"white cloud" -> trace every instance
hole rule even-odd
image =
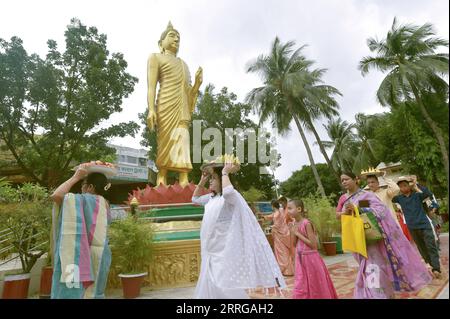
[[[148,54],[158,51],[157,42],[169,19],[181,33],[181,45],[179,55],[188,65],[192,75],[200,64],[204,70],[204,84],[213,83],[218,90],[225,85],[242,100],[250,89],[261,84],[255,75],[245,73],[246,62],[268,51],[271,43],[277,34],[282,41],[295,40],[298,45],[308,44],[306,55],[317,62],[316,67],[329,69],[324,78],[325,82],[336,87],[345,95],[339,99],[341,107],[341,118],[351,122],[357,112],[373,113],[384,111],[376,102],[375,93],[383,75],[375,72],[363,78],[357,69],[358,61],[364,56],[370,54],[366,44],[367,37],[385,37],[395,15],[404,23],[422,24],[426,22],[434,23],[438,36],[448,39],[448,1],[442,0],[423,1],[417,0],[373,0],[259,1],[208,1],[204,0],[184,1],[146,1],[142,0],[124,1],[89,0],[67,1],[15,1],[3,2],[0,23],[0,37],[6,39],[14,35],[21,37],[28,52],[35,52],[43,56],[46,52],[46,40],[56,39],[60,47],[64,46],[63,32],[72,17],[78,17],[84,24],[96,27],[108,36],[108,47],[111,52],[122,52],[129,64],[128,71],[139,79],[134,92],[123,104],[123,112],[112,117],[109,123],[137,120],[137,114],[146,110],[146,65]],[[294,171],[309,162],[297,131],[294,125],[293,130],[286,138],[278,138],[279,151],[282,156],[282,165],[276,172],[277,179],[284,180]],[[135,138],[116,139],[114,142],[139,148],[140,135]],[[316,162],[324,162],[317,146],[312,145],[314,138],[308,134]],[[321,137],[327,138],[321,122],[317,122],[317,128]]]

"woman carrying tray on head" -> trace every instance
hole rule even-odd
[[[108,244],[107,231],[110,218],[109,206],[104,197],[110,186],[105,175],[96,171],[96,166],[98,171],[114,174],[115,170],[110,166],[87,163],[79,166],[73,176],[57,188],[51,196],[55,204],[53,212],[52,232],[53,273],[51,299],[105,298],[104,294],[111,261],[111,252]],[[81,194],[70,193],[71,189],[78,181],[82,181]]]
[[[431,281],[431,277],[425,265],[417,252],[406,238],[389,210],[374,193],[365,191],[359,188],[356,176],[349,171],[341,175],[342,186],[348,191],[339,200],[335,215],[340,219],[343,214],[351,215],[355,213],[355,206],[358,206],[360,201],[367,201],[370,209],[377,219],[383,239],[367,246],[367,258],[359,254],[354,253],[354,258],[359,264],[359,271],[356,278],[354,294],[354,299],[385,299],[394,297],[394,291],[415,291],[420,289]]]
[[[195,293],[195,298],[230,299],[240,299],[249,298],[245,290],[260,287],[268,288],[277,287],[281,288],[285,287],[285,282],[267,239],[256,218],[244,199],[234,188],[230,181],[229,174],[236,172],[239,168],[239,162],[231,156],[225,155],[214,162],[202,166],[203,173],[201,179],[194,192],[192,200],[195,204],[205,205],[205,210],[200,232],[201,248],[201,269]],[[201,190],[209,178],[211,194],[200,196]]]

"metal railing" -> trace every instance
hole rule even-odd
[[[20,254],[16,250],[16,246],[13,244],[3,247],[2,246],[13,240],[12,237],[15,228],[20,227],[19,225],[14,227],[9,227],[0,231],[0,255],[12,256],[11,257],[0,260],[0,266],[4,265],[18,258],[20,258]],[[36,244],[32,247],[27,250],[29,251],[36,251],[40,247],[47,244],[50,241],[46,240]],[[24,239],[20,239],[24,242],[27,241],[40,236],[45,232],[38,232]]]
[[[13,245],[10,245],[0,250],[0,255],[9,251],[11,251],[11,256],[13,257],[7,258],[6,258],[2,261],[0,261],[0,266],[4,265],[18,258],[20,258],[20,254],[14,252],[15,248],[17,248]],[[29,249],[31,251],[35,251],[37,248],[47,244],[49,242],[47,241],[42,241],[44,242],[38,243],[36,245]],[[29,240],[36,236],[32,236],[23,240]]]
[[[13,244],[3,247],[1,245],[11,241],[14,228],[8,228],[0,230],[0,255],[5,254],[9,251],[11,252],[11,257],[0,261],[0,266],[4,265],[16,259],[20,258],[20,255],[14,251],[16,248]],[[158,222],[170,220],[174,220],[176,221],[186,219],[197,219],[201,220],[203,216],[202,214],[189,214],[191,215],[168,216],[151,216],[139,217],[140,220],[147,221],[153,221]],[[160,208],[189,206],[198,207],[199,205],[191,203],[181,203],[161,204],[139,205],[137,209],[143,209]],[[169,229],[165,230],[155,230],[156,233],[179,231],[190,231],[197,230],[200,228],[190,227],[183,228],[179,228],[172,230]],[[129,212],[132,208],[129,206],[110,207],[110,211],[125,211]],[[48,243],[48,241],[44,241],[40,243],[36,243],[36,245],[30,249],[32,251]],[[34,234],[22,241],[26,241],[40,236],[42,232]],[[19,225],[14,227],[20,227]]]

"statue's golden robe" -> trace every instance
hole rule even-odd
[[[156,103],[157,123],[157,140],[158,146],[156,162],[156,166],[160,169],[164,169],[181,172],[188,172],[192,170],[192,166],[190,158],[190,149],[189,124],[191,120],[191,116],[196,98],[193,99],[191,94],[192,88],[190,84],[190,74],[187,66],[183,60],[174,56],[165,54],[156,54],[159,62],[159,67],[158,71],[160,87],[158,94]]]

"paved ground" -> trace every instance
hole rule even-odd
[[[140,299],[192,299],[195,291],[195,287],[176,288],[168,289],[152,290],[146,287],[142,287]],[[342,254],[330,257],[324,256],[323,258],[326,265],[332,265],[344,261],[353,262],[353,258],[351,254]],[[122,289],[116,289],[107,291],[107,299],[122,299]],[[16,260],[0,267],[0,271],[12,269],[20,267],[19,260]],[[449,288],[448,283],[442,291],[436,299],[449,299]],[[440,248],[444,251],[448,251],[448,240],[444,240],[443,243],[447,244]],[[448,238],[448,233],[440,235]],[[37,295],[30,298],[38,298]],[[443,271],[449,271],[447,268]]]
[[[437,299],[449,299],[449,287],[448,282],[446,286],[440,294]]]
[[[194,294],[195,287],[177,288],[170,289],[152,290],[144,287],[141,292],[139,299],[192,299]],[[351,254],[342,254],[330,257],[324,256],[323,258],[326,265],[330,265],[344,261],[353,262],[353,258]],[[114,299],[118,299],[122,298],[122,291],[119,289],[109,292],[108,298]],[[443,290],[439,295],[437,299],[449,299],[449,289],[448,282],[446,286]],[[447,247],[440,247],[444,250],[445,249],[448,251],[448,239],[446,242]],[[448,237],[448,233],[440,235],[444,237]],[[443,271],[449,271],[447,269]]]

